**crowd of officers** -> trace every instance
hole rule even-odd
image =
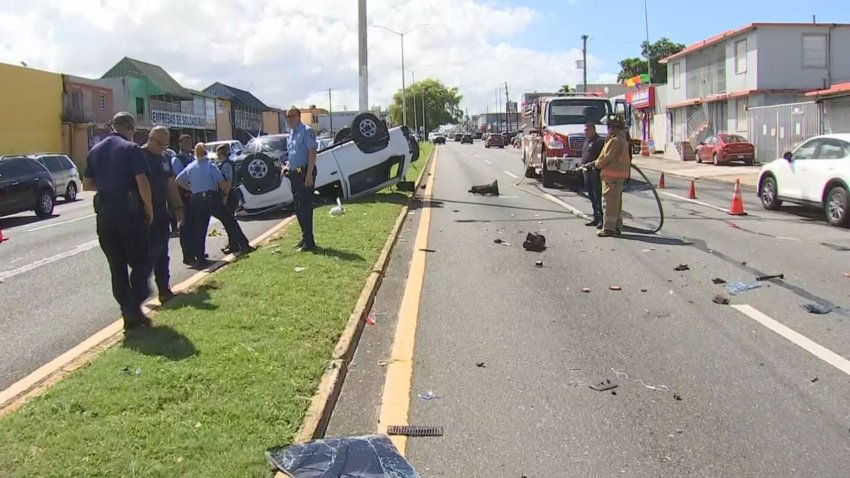
[[[121,307],[125,329],[148,326],[151,322],[141,309],[150,294],[148,283],[150,275],[154,275],[160,302],[164,303],[175,297],[170,288],[168,243],[174,225],[179,233],[184,263],[196,268],[206,268],[212,264],[206,253],[206,239],[211,216],[218,219],[228,234],[228,246],[221,251],[227,254],[244,254],[254,251],[234,216],[237,202],[233,188],[235,171],[228,145],[222,145],[215,151],[220,163],[217,167],[210,162],[203,144],[192,145],[192,138],[185,134],[179,138],[179,152],[172,157],[168,152],[170,133],[163,125],[152,128],[145,144],[141,146],[132,141],[135,130],[135,119],[130,113],[121,112],[112,117],[113,132],[92,148],[88,155],[83,189],[95,191],[94,205],[97,216],[97,231],[99,242],[110,266],[113,296]]]

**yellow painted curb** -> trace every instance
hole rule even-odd
[[[84,341],[0,392],[0,417],[20,407],[29,400],[42,393],[75,370],[89,363],[100,353],[118,342],[123,336],[123,319],[119,319],[99,331]],[[176,293],[190,291],[206,278],[219,269],[232,262],[237,258],[231,254],[224,257],[205,270],[201,271],[171,288]],[[284,219],[250,242],[255,247],[265,244],[281,233],[294,219],[294,215]],[[148,300],[142,308],[149,314],[153,314],[158,301]]]
[[[354,309],[340,338],[333,352],[333,357],[321,379],[319,386],[313,397],[301,426],[292,443],[303,443],[323,436],[342,388],[350,362],[356,350],[367,316],[370,311],[388,265],[390,257],[409,210],[409,204],[414,198],[423,180],[427,177],[428,167],[435,155],[436,148],[434,148],[425,163],[424,167],[414,185],[414,194],[400,212],[378,259],[362,290]],[[288,475],[277,471],[275,478],[283,478]]]

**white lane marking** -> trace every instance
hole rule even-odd
[[[726,209],[707,203],[682,196],[672,193],[665,191],[659,191],[661,194],[681,200],[687,202],[689,202],[713,209],[718,211],[726,213],[727,211]]]
[[[485,159],[485,160],[482,161],[488,164],[492,165],[492,161],[491,163],[490,161]]]
[[[747,316],[807,351],[846,374],[850,375],[850,360],[847,359],[824,347],[799,333],[789,328],[749,305],[732,305],[732,307]]]
[[[519,176],[516,175],[511,172],[507,171],[508,170],[503,170],[504,173],[511,177],[515,179],[519,179]]]
[[[0,272],[0,282],[13,277],[22,274],[63,259],[82,253],[99,246],[98,240],[93,240],[78,245],[67,251],[30,263],[8,271]]]
[[[29,228],[24,230],[24,232],[32,232],[49,228],[56,226],[62,225],[79,221],[91,218],[97,215],[93,213],[88,215],[73,219],[57,222],[40,226]]]

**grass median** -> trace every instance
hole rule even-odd
[[[0,419],[0,477],[95,477],[270,476],[262,451],[289,442],[296,433],[328,361],[369,274],[408,195],[389,190],[346,205],[345,216],[330,218],[327,205],[315,211],[316,238],[320,248],[315,254],[299,254],[292,249],[300,234],[297,226],[288,228],[278,240],[216,273],[193,292],[181,296],[157,313],[153,329],[135,332],[25,406]],[[424,144],[421,159],[408,174],[408,180],[417,177],[430,152],[430,144]]]

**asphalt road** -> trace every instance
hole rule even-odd
[[[523,172],[517,149],[487,150],[478,142],[472,145],[449,144],[440,147],[429,236],[427,261],[416,336],[409,424],[445,426],[442,438],[411,438],[407,443],[407,457],[423,477],[702,476],[845,476],[850,457],[850,368],[840,369],[850,355],[850,255],[850,231],[826,226],[818,212],[791,207],[778,213],[761,210],[753,191],[744,191],[748,216],[726,215],[732,193],[730,184],[701,181],[696,185],[699,204],[678,198],[687,196],[689,183],[669,176],[662,200],[666,217],[661,234],[642,233],[658,224],[658,210],[649,187],[635,180],[624,196],[627,232],[620,238],[600,238],[568,209],[591,212],[587,199],[568,189],[543,189],[536,180],[524,179],[520,189],[511,186]],[[376,302],[377,323],[365,330],[328,431],[328,437],[376,431],[384,374],[418,219],[415,213],[405,229]],[[780,273],[786,279],[760,282],[761,288],[731,296],[711,279],[756,283],[755,275]],[[525,252],[520,245],[528,230],[546,235],[548,248],[544,253]],[[484,197],[467,194],[469,186],[499,180],[502,197]],[[750,314],[711,301],[719,293],[758,312]],[[802,335],[790,340],[763,325],[778,322]],[[809,314],[801,306],[812,302],[834,310],[826,315]],[[799,346],[806,338],[826,348],[817,356]],[[601,393],[588,386],[608,379],[619,387]],[[425,401],[417,395],[431,391],[441,398]],[[549,193],[567,206],[539,196]],[[499,238],[511,246],[494,244]]]
[[[52,218],[40,220],[31,212],[0,218],[0,228],[9,240],[0,244],[0,361],[0,389],[5,388],[81,342],[99,330],[120,318],[120,310],[112,297],[108,265],[97,241],[94,212],[91,203],[92,193],[80,193],[78,201],[71,203],[58,202]],[[173,238],[170,243],[171,261],[171,284],[176,284],[198,272],[183,265],[178,238]],[[251,240],[281,220],[280,215],[256,220],[241,221],[242,229]],[[209,230],[217,229],[222,235],[207,238],[207,251],[212,259],[223,257],[220,249],[226,245],[226,235],[222,226],[215,219]]]

